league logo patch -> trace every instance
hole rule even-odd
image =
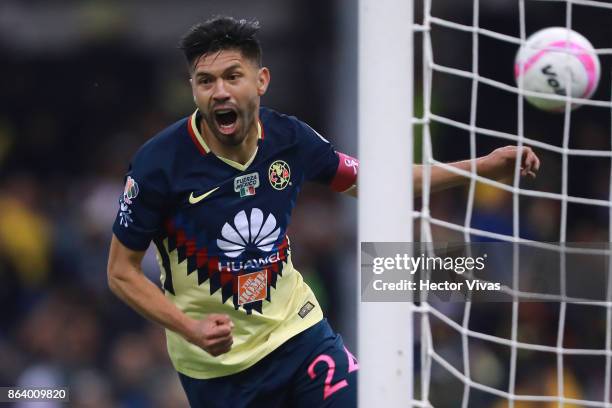
[[[123,198],[125,203],[129,205],[130,204],[132,204],[132,199],[136,198],[139,192],[139,188],[137,182],[130,176],[128,176],[124,189]]]
[[[302,306],[298,313],[298,314],[302,319],[314,309],[315,305],[309,301],[307,303]]]
[[[132,212],[128,205],[125,201],[123,197],[120,200],[119,222],[119,224],[126,228],[128,227],[129,223],[133,223],[133,220],[131,216]]]
[[[266,299],[267,293],[267,274],[266,270],[260,271],[238,276],[238,304],[242,305]]]
[[[288,164],[284,161],[280,160],[276,160],[270,165],[269,170],[269,180],[273,188],[277,190],[282,190],[287,187],[290,183],[290,168]]]
[[[256,194],[256,188],[260,187],[259,177],[257,172],[234,178],[234,191],[239,192],[241,197],[251,196]]]

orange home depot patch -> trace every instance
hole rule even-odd
[[[267,274],[265,270],[260,271],[238,276],[238,304],[242,305],[265,299],[267,296]]]

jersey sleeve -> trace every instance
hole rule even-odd
[[[356,183],[359,163],[357,159],[343,153],[336,151],[333,145],[320,134],[305,123],[299,121],[299,128],[301,144],[300,154],[303,158],[303,162],[305,167],[305,176],[306,180],[330,185],[334,191],[342,192],[350,188]]]
[[[163,170],[148,167],[144,162],[143,158],[136,156],[132,162],[126,175],[124,191],[119,198],[119,210],[113,226],[113,232],[120,242],[132,250],[143,251],[147,249],[152,239],[159,234],[166,212],[167,201],[167,183]]]

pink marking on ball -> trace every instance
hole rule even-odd
[[[596,84],[596,65],[594,59],[585,48],[576,43],[563,41],[557,41],[547,45],[544,49],[535,54],[523,64],[523,74],[530,70],[537,61],[547,52],[553,49],[565,50],[566,49],[578,51],[580,52],[574,54],[579,60],[581,62],[587,73],[588,81],[587,87],[581,98],[584,98],[590,95]],[[520,63],[515,63],[514,71],[515,79],[517,81],[520,74]]]

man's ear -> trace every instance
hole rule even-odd
[[[257,84],[258,96],[262,96],[266,93],[268,86],[270,82],[270,72],[268,68],[264,67],[261,67],[258,72]]]
[[[197,102],[195,94],[193,90],[193,78],[190,77],[189,80],[190,85],[192,89],[192,94],[194,102],[195,103],[197,104]]]

